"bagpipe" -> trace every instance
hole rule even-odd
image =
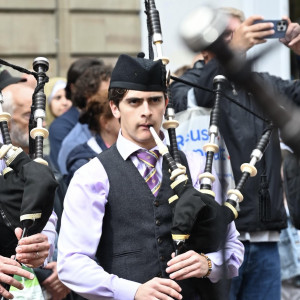
[[[167,90],[169,101],[166,109],[165,120],[162,127],[168,131],[170,143],[170,152],[160,139],[153,128],[150,129],[162,156],[166,158],[170,169],[172,183],[171,187],[174,191],[174,195],[169,200],[172,210],[172,225],[171,232],[175,247],[175,255],[182,253],[188,249],[192,249],[200,253],[206,253],[213,252],[220,248],[222,238],[224,234],[220,220],[221,207],[214,199],[213,193],[203,193],[195,189],[186,174],[186,170],[181,163],[177,145],[176,135],[175,131],[179,124],[175,119],[175,113],[172,104],[171,94],[168,85]],[[163,56],[161,46],[163,41],[160,26],[159,13],[156,8],[154,1],[146,2],[146,13],[148,17],[148,30],[153,39],[153,43],[156,47],[157,59],[161,59],[166,66],[169,60]],[[169,81],[170,73],[168,72],[167,84],[169,85]],[[149,49],[150,60],[153,54]]]
[[[3,171],[0,177],[0,207],[1,217],[4,224],[13,231],[17,226],[23,229],[22,237],[38,233],[42,231],[48,221],[53,209],[55,191],[57,186],[57,183],[47,162],[43,157],[43,142],[48,136],[48,131],[43,126],[45,115],[46,97],[44,93],[44,86],[48,79],[46,72],[49,67],[49,63],[47,59],[42,57],[37,57],[33,62],[34,73],[21,67],[13,65],[2,60],[0,62],[2,64],[12,67],[17,70],[34,76],[37,81],[37,85],[32,96],[31,114],[29,124],[29,155],[24,152],[21,147],[15,147],[12,143],[9,132],[8,125],[12,115],[3,111],[2,106],[4,100],[1,93],[0,106],[0,125],[3,141],[0,145],[0,158],[5,161],[6,167]]]
[[[203,146],[206,153],[206,161],[204,173],[200,175],[199,179],[200,183],[200,190],[195,189],[187,176],[185,168],[181,164],[178,152],[175,130],[179,125],[175,118],[174,110],[172,107],[172,96],[168,87],[167,91],[169,102],[166,109],[165,120],[162,127],[168,131],[170,143],[170,151],[163,143],[153,128],[149,128],[158,146],[160,153],[167,160],[171,174],[170,178],[172,182],[171,187],[175,194],[169,199],[169,203],[172,209],[172,223],[171,232],[175,247],[175,254],[177,255],[187,250],[191,249],[199,253],[208,253],[220,250],[224,247],[226,238],[227,226],[238,217],[239,204],[243,199],[242,190],[249,177],[256,175],[257,171],[255,165],[262,157],[267,146],[273,129],[273,125],[270,121],[256,147],[250,155],[250,161],[241,165],[241,169],[242,175],[235,188],[228,191],[226,200],[220,204],[215,201],[215,195],[212,190],[212,186],[215,179],[212,173],[212,168],[214,156],[219,150],[216,140],[218,136],[218,121],[220,112],[219,105],[222,97],[224,96],[223,89],[227,81],[226,77],[219,75],[214,78],[213,85],[214,90],[209,92],[215,93],[215,98],[214,105],[211,111],[209,129],[209,142]],[[146,5],[147,23],[148,27],[153,43],[156,47],[157,59],[162,59],[165,65],[170,61],[162,55],[162,36],[160,26],[159,14],[155,6],[154,1],[145,1]],[[168,73],[167,84],[171,78],[177,81],[177,77],[172,76]],[[185,31],[188,37],[190,37],[191,28]],[[151,60],[151,49],[149,45],[149,55]],[[197,37],[192,36],[191,41]],[[191,84],[193,86],[199,87],[199,86]]]
[[[0,217],[3,224],[8,230],[5,232],[11,232],[11,236],[14,236],[14,229],[18,227],[23,229],[21,238],[41,232],[48,221],[53,211],[54,199],[57,183],[52,172],[48,166],[47,161],[43,159],[43,140],[48,137],[48,133],[47,129],[43,127],[45,116],[46,97],[44,93],[44,86],[48,79],[46,75],[49,65],[48,59],[41,57],[37,57],[33,63],[34,72],[29,71],[21,67],[13,65],[2,60],[0,62],[5,65],[34,76],[37,81],[37,85],[32,96],[31,116],[29,122],[29,155],[25,153],[21,147],[17,147],[13,145],[9,134],[8,123],[12,117],[8,112],[3,112],[2,105],[5,101],[0,90],[0,125],[3,141],[0,145],[0,158],[5,161],[6,168],[2,171],[3,175],[0,175]],[[9,291],[10,285],[2,285],[7,290]],[[1,300],[6,299],[2,295]],[[15,246],[17,246],[17,238]]]

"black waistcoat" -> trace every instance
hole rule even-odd
[[[137,169],[129,158],[125,162],[120,155],[115,145],[109,149],[101,153],[98,157],[107,172],[110,186],[109,190],[108,201],[105,210],[105,216],[103,222],[103,230],[99,246],[96,254],[101,266],[109,273],[115,274],[122,278],[142,283],[144,283],[155,277],[159,277],[168,278],[168,274],[164,271],[167,267],[167,263],[171,258],[171,254],[174,250],[172,239],[170,231],[172,218],[170,207],[168,203],[168,198],[173,195],[170,185],[170,181],[167,163],[163,159],[163,176],[160,190],[157,197],[155,198]],[[199,299],[193,286],[191,280],[185,280],[179,282],[183,289],[182,296],[187,300]],[[185,156],[181,154],[182,160],[186,166],[187,163]]]

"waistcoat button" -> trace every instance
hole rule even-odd
[[[154,204],[157,208],[159,205],[159,201],[155,200],[154,203]]]
[[[158,226],[162,225],[161,224],[160,220],[156,219],[155,224]]]

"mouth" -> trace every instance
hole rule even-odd
[[[152,124],[142,124],[140,125],[139,126],[139,127],[149,130],[149,128],[153,126]]]

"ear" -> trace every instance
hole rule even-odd
[[[169,100],[167,96],[165,99],[165,109],[164,113],[165,113],[167,106],[169,102]]]
[[[112,115],[113,114],[115,118],[119,119],[121,117],[119,109],[114,103],[113,101],[109,101],[110,107],[112,111]]]
[[[165,108],[166,108],[169,102],[169,98],[166,98],[165,101]]]

